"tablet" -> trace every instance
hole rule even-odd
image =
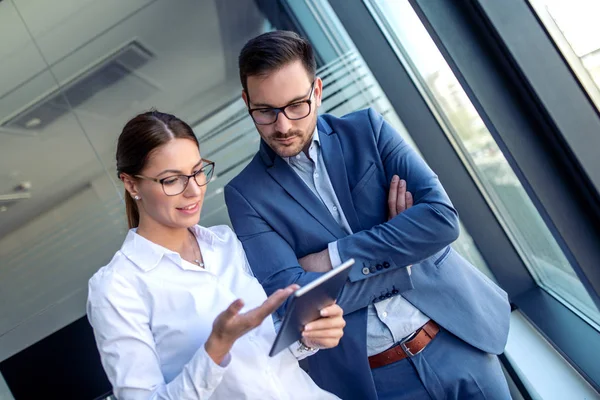
[[[320,318],[320,310],[334,303],[347,280],[350,271],[350,267],[355,263],[354,259],[350,259],[337,267],[335,268],[294,292],[286,311],[279,330],[269,354],[272,357],[302,338],[302,332],[305,325],[319,318]]]

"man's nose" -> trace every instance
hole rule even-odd
[[[284,133],[289,131],[292,127],[292,123],[291,122],[283,112],[280,112],[277,119],[275,123],[275,127],[277,131],[282,132]]]

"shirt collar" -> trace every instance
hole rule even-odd
[[[121,252],[140,269],[147,272],[157,267],[163,257],[168,258],[176,264],[183,268],[182,258],[179,254],[155,243],[137,234],[137,228],[132,228],[128,233],[121,248]],[[197,224],[190,228],[195,235],[201,247],[212,246],[216,236],[211,230]]]
[[[313,143],[314,143],[318,146],[320,146],[320,142],[319,133],[317,128],[316,125],[313,133],[312,142]],[[283,158],[289,165],[290,163],[294,157],[298,157],[296,156],[292,157],[285,157]]]

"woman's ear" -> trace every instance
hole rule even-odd
[[[123,173],[121,173],[119,177],[122,181],[127,192],[128,192],[131,197],[137,200],[136,197],[140,198],[139,197],[139,193],[137,185],[137,181],[134,178],[127,174]]]

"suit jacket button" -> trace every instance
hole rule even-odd
[[[396,289],[395,288],[392,292],[393,295],[395,295],[399,293],[400,292]]]
[[[368,267],[364,267],[362,270],[362,272],[364,275],[368,275],[370,273],[370,269]]]
[[[382,295],[378,297],[380,298],[379,299],[380,301],[385,300],[386,297]]]
[[[389,292],[387,292],[385,296],[387,298],[389,298],[393,295]]]
[[[383,268],[387,269],[388,268],[390,267],[390,263],[386,261],[386,262],[383,263]]]
[[[376,272],[376,267],[374,266],[370,266],[369,270],[373,273]]]
[[[377,270],[382,270],[383,268],[382,264],[377,264],[376,267]]]

